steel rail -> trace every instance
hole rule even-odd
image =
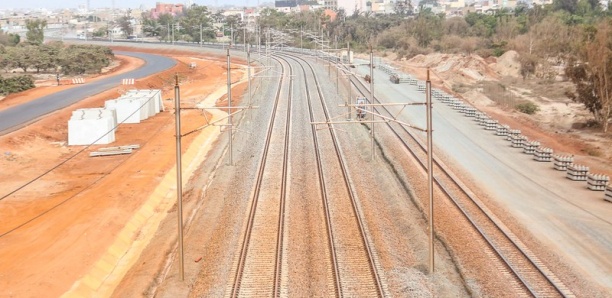
[[[342,286],[341,282],[337,256],[335,247],[334,234],[331,225],[331,214],[329,205],[330,205],[327,193],[327,186],[324,177],[321,153],[318,140],[318,136],[316,128],[312,125],[311,126],[313,144],[315,151],[318,178],[320,186],[320,193],[325,216],[326,229],[328,238],[328,246],[330,253],[330,261],[332,265],[332,271],[334,282],[334,291],[337,297],[342,297]],[[306,93],[310,122],[314,121],[314,112],[310,98],[311,98],[310,92],[308,86],[308,82],[305,77]],[[278,58],[287,60],[283,56]],[[302,69],[305,76],[306,76],[306,71]]]
[[[551,277],[552,273],[547,273],[548,269],[544,269],[539,260],[534,256],[528,256],[532,254],[516,242],[518,238],[502,227],[492,216],[465,188],[438,159],[434,157],[434,164],[470,201],[488,220],[515,250],[515,254],[519,254],[527,262],[548,282],[549,286],[555,289],[555,293],[563,297],[572,297],[573,295],[561,282],[555,281],[556,277]],[[538,297],[541,290],[534,289],[531,282],[525,279],[524,275],[532,274],[512,264],[518,262],[510,260],[515,257],[513,255],[505,256],[500,247],[494,243],[495,241],[475,222],[474,215],[470,215],[448,187],[446,187],[439,177],[434,177],[434,181],[439,188],[461,212],[483,238],[496,255],[503,261],[505,265],[520,282],[525,289],[534,297]],[[409,145],[391,123],[386,123],[396,137],[418,162],[422,169],[427,169],[422,157],[417,156],[417,152]],[[400,130],[409,136],[419,147],[422,152],[426,152],[425,146],[406,128],[400,125]],[[367,89],[361,80],[357,80],[361,86],[352,80],[351,83],[363,94],[367,94]],[[387,113],[393,115],[384,105],[381,109]],[[382,103],[375,97],[375,102]]]
[[[248,252],[251,237],[262,183],[272,136],[275,121],[279,104],[281,91],[284,79],[281,75],[277,89],[273,109],[269,120],[264,148],[262,154],[254,188],[253,199],[249,214],[241,248],[231,293],[231,297],[238,297],[240,290]],[[273,294],[276,297],[279,290],[280,280],[280,270],[282,259],[282,233],[284,222],[284,202],[281,202],[280,207],[279,219],[277,225],[277,248],[275,260]],[[287,170],[288,138],[285,138],[285,143],[283,167],[283,180],[281,184],[281,201],[284,201],[286,187],[285,189]],[[285,73],[285,66],[277,59],[282,68],[281,73]],[[288,120],[290,116],[290,105],[289,108],[287,118]],[[290,121],[286,122],[288,132]],[[289,96],[292,96],[290,91]]]
[[[377,270],[373,255],[372,249],[369,243],[364,221],[359,208],[353,187],[349,179],[348,168],[344,159],[344,156],[340,148],[338,138],[334,130],[330,128],[330,133],[332,140],[342,173],[343,179],[347,188],[347,192],[350,198],[353,213],[358,226],[362,244],[365,249],[368,260],[368,264],[375,286],[378,297],[384,297],[384,292],[381,280]],[[306,71],[302,62],[308,66],[313,75],[317,91],[318,97],[322,105],[326,120],[331,119],[329,111],[324,99],[320,84],[318,80],[314,69],[310,62],[298,56],[293,56],[290,54],[286,55],[296,60],[302,60],[299,63],[306,76]]]

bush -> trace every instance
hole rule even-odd
[[[522,102],[524,103],[517,104],[515,107],[517,110],[523,113],[530,115],[532,115],[539,111],[539,106],[532,102]]]
[[[9,78],[4,78],[0,77],[0,95],[6,95],[19,92],[30,89],[35,87],[33,78],[27,74],[22,76],[18,76]]]

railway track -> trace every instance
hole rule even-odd
[[[285,72],[285,66],[278,61],[282,69],[275,100],[267,131],[264,149],[261,157],[255,185],[252,196],[251,206],[243,235],[242,245],[235,266],[235,275],[230,294],[232,298],[242,296],[249,297],[258,296],[275,297],[279,296],[280,286],[283,244],[283,235],[285,219],[284,214],[286,194],[287,176],[291,120],[291,97],[293,85],[292,81],[289,82],[288,94],[286,102],[280,100],[283,83],[287,76]],[[266,168],[282,168],[280,177]],[[286,130],[284,134],[272,133],[276,129],[282,129]],[[286,113],[284,118],[279,113]],[[292,71],[290,67],[289,72],[290,77]]]
[[[291,105],[293,89],[293,79],[289,83],[287,101],[283,105],[284,99],[283,84],[287,77],[285,69],[289,69],[289,77],[294,73],[291,59],[300,67],[304,80],[309,119],[313,122],[317,116],[324,115],[325,119],[329,119],[329,113],[322,96],[321,88],[314,74],[314,69],[303,66],[308,62],[295,58],[279,56],[273,58],[281,65],[283,77],[279,82],[272,114],[269,121],[264,149],[261,158],[248,215],[244,229],[241,248],[234,262],[235,273],[231,291],[226,292],[228,297],[251,296],[277,297],[288,293],[286,287],[293,286],[281,281],[287,275],[280,273],[283,268],[285,224],[285,200],[287,193],[287,171],[290,151],[291,113]],[[320,187],[321,207],[324,213],[328,260],[324,265],[331,272],[332,280],[330,284],[336,297],[350,296],[384,297],[383,288],[359,207],[341,149],[333,130],[328,133],[321,133],[311,126],[312,138],[316,163],[316,172]],[[333,185],[331,177],[342,177],[342,186]],[[325,152],[320,143],[328,141],[327,145],[335,149],[331,152]],[[282,168],[281,176],[269,174],[273,168]],[[334,165],[329,165],[329,160],[335,160]],[[284,127],[284,133],[277,132]]]
[[[322,205],[325,210],[325,219],[328,233],[330,257],[333,265],[336,291],[337,296],[381,297],[385,295],[383,284],[378,273],[380,269],[376,262],[360,208],[355,193],[354,187],[350,180],[350,176],[343,152],[334,130],[328,125],[329,134],[319,134],[316,127],[312,126],[313,143],[317,157],[317,168],[321,189]],[[294,60],[299,63],[308,86],[308,79],[314,82],[315,94],[313,95],[307,86],[306,93],[308,103],[310,122],[316,122],[315,109],[321,109],[326,121],[331,119],[329,111],[324,99],[319,81],[312,66],[308,61],[296,56],[283,56]],[[329,183],[332,177],[342,177],[343,184],[342,188],[343,195],[331,195],[327,193],[338,193],[330,190]],[[332,143],[334,150],[333,156],[323,150],[318,140],[324,139]],[[324,167],[335,168],[334,172],[325,171]],[[320,105],[316,105],[317,98]],[[311,77],[306,73],[312,73]]]
[[[493,255],[501,261],[505,270],[514,277],[515,288],[529,296],[538,297],[574,297],[570,290],[521,242],[519,238],[515,235],[481,202],[476,197],[438,158],[434,157],[434,182],[438,188],[457,208],[466,219],[481,236]],[[386,124],[397,139],[419,164],[422,169],[426,170],[426,148],[421,141],[405,127],[398,124],[390,122]],[[362,81],[354,79],[350,81],[364,96],[370,92]],[[394,115],[387,107],[382,106],[373,108],[375,112],[390,117]],[[375,97],[375,103],[382,103]]]

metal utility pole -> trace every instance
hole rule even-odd
[[[429,206],[429,260],[430,274],[434,274],[434,227],[433,223],[434,219],[433,190],[433,155],[432,126],[432,109],[431,90],[430,71],[428,67],[427,71],[426,90],[426,110],[427,126],[427,149],[428,157],[427,155],[428,171],[428,184]]]
[[[350,69],[350,44],[351,43],[347,42],[347,62],[349,65],[349,72],[348,81],[349,95],[347,108],[348,112],[348,118],[346,119],[351,120],[352,118],[352,114],[350,106],[351,105],[353,104],[352,99],[352,87],[351,83],[352,77],[352,73]]]
[[[270,48],[269,42],[270,44],[270,30],[269,27],[266,33],[266,54],[268,58],[267,60],[268,65],[270,65],[270,57],[271,55],[270,50],[269,46]]]
[[[250,52],[250,45],[247,44],[247,71],[248,91],[248,106],[250,109],[252,100],[251,87],[251,71]]]
[[[300,31],[300,52],[304,53],[303,52],[303,26],[301,26]]]
[[[234,39],[233,34],[234,30],[233,28],[233,24],[231,24],[230,29],[230,48],[233,43],[234,45]]]
[[[339,70],[340,72],[339,66],[342,64],[341,61],[336,60],[337,67],[336,68],[336,93],[337,97],[339,93]],[[334,49],[335,50],[334,52],[337,57],[339,56],[339,52],[337,50],[337,43],[336,43]],[[336,37],[336,41],[337,41],[337,35]]]
[[[372,46],[370,46],[370,104],[374,104],[374,82],[373,67],[374,69],[373,60],[373,53]],[[371,122],[372,120],[371,127],[371,160],[375,160],[375,142],[374,125],[375,127],[374,120],[374,115],[373,111],[374,107],[372,105]]]
[[[228,108],[228,112],[229,116],[228,116],[229,138],[229,165],[232,166],[233,164],[232,140],[233,138],[233,131],[231,104],[231,76],[230,53],[230,49],[228,46],[227,53],[227,92]]]
[[[175,25],[173,22],[172,27],[172,45],[174,45],[174,37]]]
[[[180,94],[178,74],[175,74],[175,99],[176,145],[176,162],[177,184],[177,194],[178,216],[178,230],[179,252],[179,272],[181,281],[184,281],[184,261],[183,238],[182,199],[182,174],[181,147],[181,130],[180,107]]]
[[[202,47],[203,41],[202,42],[203,36],[203,26],[204,25],[200,24],[200,47]]]
[[[247,52],[247,48],[245,47],[247,47],[246,34],[246,27],[247,26],[243,27],[243,39],[244,51]]]

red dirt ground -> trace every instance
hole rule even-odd
[[[67,146],[67,122],[73,109],[103,106],[105,100],[118,97],[126,86],[120,86],[84,100],[67,108],[50,114],[29,126],[0,137],[0,180],[2,184],[0,191],[0,284],[3,294],[12,297],[60,296],[72,287],[74,282],[84,276],[106,251],[126,222],[142,205],[162,178],[175,164],[175,134],[173,104],[174,73],[178,73],[181,79],[181,101],[187,105],[225,85],[225,57],[213,57],[178,51],[161,51],[161,54],[173,57],[179,62],[173,69],[135,82],[134,89],[162,89],[166,111],[138,124],[124,124],[119,127],[114,144],[91,146]],[[3,99],[0,103],[0,110],[71,86],[54,86],[37,88]],[[142,147],[130,155],[123,155],[91,158],[88,153],[100,147],[116,146],[137,143]],[[201,110],[185,110],[181,112],[183,132],[192,130],[206,122]],[[112,75],[141,66],[144,62],[134,58],[118,56],[122,65],[112,70]],[[198,134],[192,134],[182,139],[183,152]],[[191,57],[201,57],[195,70],[188,68]],[[239,93],[245,87],[235,88],[235,95]]]

